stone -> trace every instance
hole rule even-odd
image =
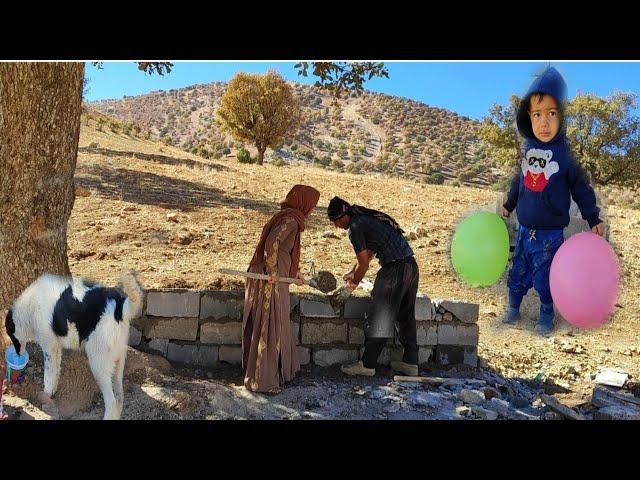
[[[475,346],[478,344],[479,338],[479,326],[475,324],[448,323],[441,322],[438,326],[437,331],[437,345],[452,345]]]
[[[224,345],[219,347],[218,358],[220,362],[224,362],[232,364],[238,364],[238,365],[242,363],[242,347],[236,346],[232,346]]]
[[[195,341],[198,333],[198,318],[184,318],[180,317],[174,318],[158,318],[146,317],[143,329],[145,338],[191,341]]]
[[[358,351],[353,349],[341,349],[333,348],[335,349],[317,350],[314,349],[312,353],[313,363],[319,366],[327,366],[356,361],[358,360]]]
[[[300,300],[300,313],[302,317],[323,318],[336,318],[339,316],[334,310],[328,300],[324,301],[302,297]]]
[[[467,406],[459,406],[457,407],[456,408],[456,413],[461,416],[466,417],[470,415],[471,413],[471,409]]]
[[[552,411],[548,411],[547,413],[546,411],[543,417],[544,420],[550,420],[554,421],[559,420],[563,420],[564,418],[563,416],[556,412]]]
[[[442,406],[443,401],[442,397],[438,393],[432,392],[417,391],[413,391],[409,393],[408,398],[409,403],[414,406],[431,408],[432,409],[436,409]]]
[[[459,321],[466,323],[477,323],[479,316],[479,304],[475,304],[452,300],[441,300],[439,304],[442,307],[447,311],[452,313]]]
[[[492,397],[489,401],[484,404],[485,408],[491,409],[496,412],[500,415],[504,417],[508,417],[510,410],[510,406],[508,402],[496,397]]]
[[[432,345],[434,346],[438,344],[438,323],[434,322],[417,322],[417,344],[420,346]]]
[[[201,324],[200,328],[200,342],[204,344],[225,344],[238,345],[242,343],[242,322],[232,322],[218,323],[209,322]]]
[[[302,344],[309,345],[339,343],[347,343],[347,323],[318,322],[310,321],[306,319],[303,319],[301,327],[302,337]]]
[[[477,405],[473,405],[470,407],[472,413],[480,418],[484,420],[497,420],[498,416],[498,413],[492,410],[486,409]]]
[[[185,344],[169,343],[167,351],[167,358],[171,361],[184,364],[205,367],[210,367],[215,365],[218,360],[218,347],[210,346]]]
[[[360,345],[364,344],[365,339],[364,332],[363,328],[355,324],[350,323],[348,326],[348,344],[356,344]]]
[[[629,406],[617,405],[613,405],[601,408],[594,414],[594,418],[598,420],[640,420],[640,410]]]
[[[458,398],[467,404],[473,404],[478,405],[483,404],[486,400],[483,392],[478,390],[462,389],[458,395]]]
[[[446,345],[437,345],[435,348],[435,361],[440,365],[463,364],[468,365],[473,367],[477,367],[477,347],[468,346]]]
[[[501,398],[501,395],[499,391],[492,387],[488,386],[483,389],[483,391],[487,400],[491,400],[493,398]]]
[[[202,319],[223,320],[229,320],[240,321],[242,318],[242,314],[244,306],[244,294],[241,292],[229,292],[207,291],[203,293],[200,303],[200,313],[199,317]]]
[[[142,338],[142,334],[137,328],[130,326],[129,332],[129,336],[128,345],[134,347],[138,346],[140,343]]]
[[[435,320],[436,315],[436,311],[434,306],[429,297],[421,293],[421,296],[417,296],[416,300],[415,309],[415,316],[417,321],[430,321]]]
[[[154,339],[146,344],[146,348],[151,351],[156,352],[162,355],[162,356],[166,356],[168,347],[169,341],[168,339]]]
[[[198,317],[200,312],[200,292],[188,291],[147,291],[147,301],[146,314],[151,316],[164,317]]]

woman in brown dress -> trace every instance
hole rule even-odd
[[[295,185],[280,205],[280,211],[273,216],[264,227],[259,242],[249,266],[248,272],[267,274],[272,277],[270,281],[247,279],[243,317],[243,367],[245,371],[244,386],[251,391],[266,393],[279,393],[284,382],[291,380],[300,367],[296,344],[293,338],[290,317],[290,306],[289,283],[277,282],[277,277],[287,277],[298,278],[301,284],[304,279],[299,271],[300,251],[300,233],[304,231],[306,219],[315,207],[321,194],[311,186]]]

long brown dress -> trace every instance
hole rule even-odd
[[[267,393],[278,393],[284,382],[291,380],[300,368],[296,342],[293,337],[290,316],[290,305],[289,284],[282,282],[272,284],[265,280],[247,279],[243,317],[243,367],[245,371],[244,386],[251,391]],[[272,218],[263,231],[262,237],[248,271],[256,273],[276,274],[280,277],[294,277],[298,271],[300,248],[300,234],[304,227],[304,219],[316,205],[320,193],[311,187],[295,186],[281,205],[282,211]]]

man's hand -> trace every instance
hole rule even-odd
[[[350,293],[354,291],[357,288],[358,284],[354,283],[352,279],[348,279],[350,280],[347,280],[346,285],[347,291],[348,289]]]
[[[351,271],[346,273],[343,277],[343,280],[346,282],[350,280],[353,280],[355,272],[356,271],[352,270]]]
[[[591,229],[593,233],[595,233],[599,235],[599,236],[603,236],[604,234],[605,227],[603,222],[600,223],[596,225]]]
[[[501,215],[504,217],[509,217],[510,215],[512,213],[505,209],[503,205],[501,208]]]

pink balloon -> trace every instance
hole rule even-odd
[[[604,324],[613,313],[619,292],[619,264],[615,253],[606,240],[593,232],[583,232],[570,237],[559,249],[553,259],[550,272],[550,287],[553,300],[559,312],[569,323],[582,328],[592,328]]]

